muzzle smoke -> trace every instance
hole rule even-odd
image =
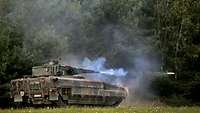
[[[96,60],[91,60],[88,58],[84,58],[83,63],[82,61],[82,66],[83,68],[92,70],[100,73],[103,74],[115,76],[126,76],[128,72],[129,71],[125,71],[123,68],[113,69],[108,69],[105,67],[106,59],[103,57],[99,57],[101,58],[97,58]]]

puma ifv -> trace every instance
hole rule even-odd
[[[26,76],[22,78],[11,80],[10,96],[14,103],[19,105],[53,105],[57,106],[76,105],[82,105],[115,106],[119,105],[123,101],[127,95],[127,91],[126,88],[118,86],[103,82],[104,81],[92,80],[87,79],[82,75],[92,73],[97,73],[91,70],[72,67],[70,66],[62,65],[57,62],[52,62],[50,63],[39,66],[32,67],[32,75]]]

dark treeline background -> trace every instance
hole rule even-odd
[[[142,56],[155,60],[159,67],[155,66],[157,71],[171,71],[177,73],[173,76],[159,76],[153,79],[150,88],[159,100],[171,105],[191,105],[200,103],[200,74],[199,70],[200,66],[200,0],[68,0],[66,4],[63,0],[59,2],[44,0],[33,1],[25,0],[0,0],[0,96],[1,102],[9,97],[9,83],[11,79],[19,78],[23,75],[31,74],[31,67],[35,65],[39,65],[51,59],[57,58],[60,56],[64,56],[69,53],[81,57],[97,58],[103,56],[108,59],[110,67],[114,67],[121,66],[131,71],[131,66],[136,69],[130,59],[133,59]],[[51,27],[54,26],[55,30]]]

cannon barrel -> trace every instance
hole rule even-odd
[[[99,73],[99,72],[91,70],[78,68],[78,70],[77,68],[78,73]]]

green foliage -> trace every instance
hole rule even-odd
[[[7,21],[1,20],[0,23],[0,29],[2,29],[0,33],[0,60],[1,64],[0,73],[1,78],[0,83],[4,83],[8,81],[9,75],[9,73],[7,73],[10,68],[13,68],[8,66],[10,66],[10,64],[15,63],[18,61],[20,52],[21,52],[20,50],[22,47],[22,37],[20,33],[16,31],[16,29],[12,26],[10,24],[9,26]],[[11,76],[13,74],[12,72]]]
[[[162,97],[169,97],[173,95],[174,95],[175,89],[175,85],[173,81],[172,81],[167,77],[156,77],[152,82],[151,86],[154,92],[158,95]]]
[[[23,37],[19,31],[17,31],[15,27],[9,24],[7,23],[9,23],[6,19],[0,18],[0,99],[1,101],[5,101],[3,104],[0,104],[0,106],[5,106],[9,101],[8,102],[9,96],[9,90],[10,88],[9,83],[11,79],[18,77],[21,77],[18,75],[23,73],[20,73],[20,70],[24,69],[18,65],[21,64],[21,60],[20,62],[22,51],[21,52],[22,46],[22,37]],[[4,100],[8,100],[6,101]]]
[[[168,94],[167,89],[169,85],[173,88],[168,89],[172,94],[170,95],[164,95],[164,96],[169,98],[164,100],[169,103],[186,104],[190,102],[196,102],[200,100],[196,97],[197,92],[193,90],[199,90],[199,74],[200,50],[199,52],[200,44],[200,40],[196,37],[200,37],[200,14],[196,12],[200,9],[200,1],[191,0],[168,0],[170,1],[162,0],[155,0],[156,2],[155,6],[156,26],[156,34],[158,35],[157,46],[160,50],[160,54],[162,58],[162,65],[164,70],[172,71],[176,72],[175,79],[167,79],[167,83],[165,78],[160,79],[154,83],[156,92],[158,92],[159,96],[163,96],[165,93]],[[170,98],[167,96],[173,96]]]
[[[185,0],[187,1],[179,0],[174,0],[170,1],[160,0],[162,1],[158,1],[156,5],[159,10],[155,11],[157,12],[157,32],[159,36],[159,41],[160,45],[158,45],[162,52],[164,59],[163,61],[165,65],[164,64],[165,69],[175,71],[180,80],[181,79],[181,75],[185,73],[184,72],[193,70],[198,71],[196,68],[198,67],[199,63],[196,63],[200,61],[198,61],[200,52],[198,48],[200,47],[200,43],[197,37],[199,37],[199,26],[200,28],[199,21],[199,15],[196,11],[200,9],[199,5],[200,3],[199,1],[195,1]],[[190,66],[191,67],[194,66],[191,70]]]
[[[63,33],[65,35],[56,35],[56,33],[52,31],[52,27],[47,25],[42,27],[40,30],[34,28],[30,33],[38,33],[35,35],[25,36],[26,29],[22,29],[24,15],[17,15],[18,21],[15,23],[8,20],[9,13],[12,8],[11,6],[12,0],[1,0],[0,3],[0,95],[3,96],[7,94],[9,89],[8,84],[11,79],[22,77],[22,75],[31,73],[31,66],[44,63],[50,59],[59,57],[64,51],[90,57],[94,57],[105,56],[115,66],[121,65],[125,67],[132,68],[132,59],[140,54],[153,57],[155,52],[160,56],[161,67],[161,71],[172,71],[176,73],[174,80],[166,77],[156,77],[152,83],[152,88],[159,97],[164,98],[163,101],[170,103],[177,103],[177,104],[190,102],[199,103],[200,76],[199,72],[200,62],[200,1],[198,0],[100,0],[98,4],[94,7],[92,9],[86,5],[82,4],[83,2],[78,0],[74,2],[69,2],[73,4],[69,8],[65,8],[78,15],[86,12],[82,12],[82,8],[90,9],[90,14],[82,16],[84,17],[81,21],[75,24],[76,25],[80,24],[80,28],[76,27],[69,32]],[[47,17],[50,19],[50,23],[55,21],[56,17],[55,15],[47,14]],[[62,15],[63,13],[61,9],[58,15]],[[85,3],[90,3],[93,2],[89,0]],[[29,15],[29,10],[24,11]],[[53,11],[57,11],[56,7]],[[51,15],[53,19],[49,18]],[[74,31],[76,33],[70,33]]]
[[[179,95],[175,96],[177,95],[175,95],[170,98],[164,98],[163,101],[167,104],[171,106],[182,106],[191,105],[191,102],[187,99]]]

